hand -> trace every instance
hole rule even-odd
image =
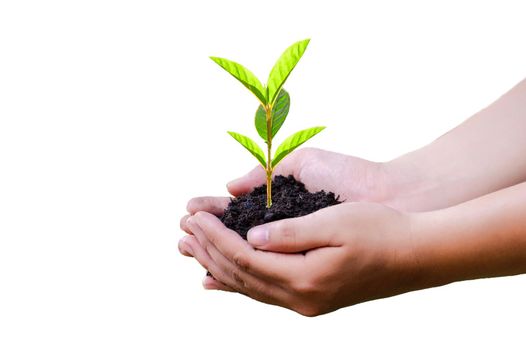
[[[294,152],[277,165],[275,175],[292,175],[299,181],[304,183],[309,191],[313,192],[322,190],[331,191],[340,196],[340,200],[356,201],[380,202],[387,196],[385,182],[386,178],[383,163],[377,163],[354,157],[313,148],[302,148]],[[258,166],[244,176],[231,182],[227,186],[230,193],[235,196],[250,192],[253,188],[265,183],[265,172],[262,166]]]
[[[204,268],[211,272],[214,278],[207,277],[204,282],[205,288],[239,292],[262,302],[283,306],[308,316],[320,315],[340,308],[369,300],[391,296],[415,289],[416,264],[413,257],[412,238],[412,214],[405,214],[379,204],[367,203],[347,203],[327,208],[303,217],[278,221],[260,226],[249,231],[247,243],[233,231],[225,227],[216,216],[209,214],[224,206],[224,199],[196,199],[191,205],[202,210],[182,219],[181,226],[186,232],[194,233],[180,240],[179,247],[182,254],[195,257]]]
[[[275,171],[275,175],[292,175],[299,181],[303,182],[308,190],[312,192],[323,190],[335,193],[341,201],[356,201],[381,202],[389,198],[388,188],[395,188],[387,185],[388,178],[385,163],[377,163],[355,157],[313,148],[302,148],[294,152],[280,162]],[[227,186],[228,191],[234,196],[239,196],[266,182],[265,170],[260,166],[258,166],[242,177],[232,181]],[[201,210],[208,211],[218,216],[222,214],[231,199],[227,197],[219,199],[215,197],[199,197],[188,201],[187,210],[190,215]],[[183,221],[188,217],[184,216]]]

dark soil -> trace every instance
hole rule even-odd
[[[278,220],[297,217],[306,215],[326,207],[341,203],[334,193],[330,192],[321,191],[313,193],[307,191],[304,184],[295,180],[291,174],[289,177],[279,176],[275,177],[272,184],[272,206],[268,210],[266,207],[266,184],[255,188],[252,192],[232,199],[224,213],[220,219],[227,227],[237,232],[245,239],[249,229],[258,225]]]

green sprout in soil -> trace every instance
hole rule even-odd
[[[227,132],[252,154],[259,162],[266,171],[267,197],[266,207],[270,208],[272,204],[272,174],[277,164],[289,154],[302,144],[326,128],[319,126],[306,129],[295,133],[284,140],[278,147],[273,158],[271,153],[273,140],[288,115],[290,104],[290,96],[282,87],[290,74],[302,56],[309,43],[310,39],[297,42],[287,48],[275,64],[269,75],[266,87],[262,84],[254,74],[242,65],[224,58],[209,57],[239,81],[256,96],[260,103],[255,115],[255,126],[259,135],[267,145],[267,157],[259,146],[249,137],[231,131]]]

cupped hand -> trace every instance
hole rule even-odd
[[[299,181],[303,182],[308,190],[312,192],[322,190],[331,191],[340,196],[340,200],[351,201],[360,201],[379,202],[386,197],[387,186],[385,186],[386,179],[385,170],[382,163],[376,163],[359,158],[314,148],[302,148],[294,152],[278,164],[275,171],[275,175],[292,175]],[[230,193],[235,196],[249,192],[255,187],[265,183],[265,172],[262,166],[258,166],[244,176],[231,182],[227,186]]]
[[[294,152],[279,163],[275,170],[274,175],[292,175],[299,181],[303,182],[308,190],[312,192],[321,190],[330,191],[339,196],[339,201],[350,201],[381,202],[388,198],[389,189],[387,172],[384,163],[377,163],[355,157],[314,148],[302,148]],[[189,201],[187,207],[188,215],[183,218],[182,222],[191,215],[199,211],[207,211],[218,216],[222,215],[231,199],[227,197],[196,197]],[[241,177],[228,183],[227,189],[234,196],[239,196],[266,182],[265,170],[261,166],[257,166],[252,171]]]
[[[233,231],[225,227],[213,213],[223,206],[225,198],[196,199],[191,205],[204,209],[181,219],[181,228],[194,235],[188,235],[179,242],[180,253],[193,257],[215,277],[206,277],[204,282],[205,288],[239,292],[260,301],[285,307],[308,316],[319,315],[340,308],[369,300],[391,296],[415,289],[417,266],[412,245],[413,229],[413,214],[402,213],[382,205],[371,203],[346,203],[324,209],[306,216],[278,221],[253,228],[248,234],[248,243]]]

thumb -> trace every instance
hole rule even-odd
[[[259,165],[245,175],[228,183],[227,185],[227,189],[234,197],[250,192],[256,187],[266,183],[266,174],[265,169]],[[307,153],[300,151],[292,152],[292,155],[288,157],[279,163],[274,172],[275,175],[287,175],[292,174],[297,179],[301,181],[299,174],[301,173],[302,164],[302,160]]]
[[[265,171],[262,166],[258,166],[245,175],[228,183],[227,185],[227,189],[232,195],[236,197],[245,193],[250,192],[253,188],[258,186],[264,184],[266,178]]]
[[[317,212],[309,215],[297,218],[286,219],[258,226],[249,230],[247,234],[247,239],[250,244],[258,249],[277,252],[290,253],[301,252],[317,248],[334,245],[332,225],[324,224]]]

